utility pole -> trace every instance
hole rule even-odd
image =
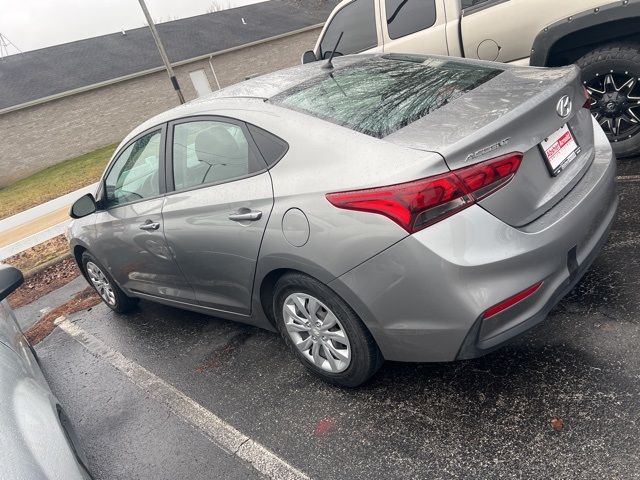
[[[10,46],[14,48],[17,52],[21,54],[22,52],[17,46],[10,41],[7,37],[0,33],[0,59],[1,59],[10,55],[9,48]]]
[[[172,84],[181,104],[185,104],[185,100],[180,88],[178,81],[174,73],[163,45],[159,36],[152,18],[148,10],[144,0],[138,0],[143,11],[158,49],[166,68]]]

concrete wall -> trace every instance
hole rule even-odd
[[[179,104],[165,70],[0,115],[0,187],[6,186],[35,172],[62,161],[120,141],[133,127],[152,116]],[[319,34],[319,28],[215,56],[211,61],[222,88],[243,80],[249,75],[266,73],[300,63],[301,52],[312,48]],[[179,66],[174,69],[186,100],[195,99],[196,93],[188,73],[202,68],[206,73],[213,91],[217,88],[208,59]]]

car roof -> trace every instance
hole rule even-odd
[[[145,121],[128,134],[115,151],[119,151],[121,146],[127,143],[137,135],[158,125],[177,119],[191,116],[213,114],[218,110],[239,108],[243,105],[264,101],[326,71],[322,69],[324,61],[291,67],[249,79],[203,96],[163,112]],[[333,59],[336,68],[343,67],[363,60],[374,55],[351,55]]]
[[[136,128],[127,136],[116,150],[141,133],[166,122],[186,117],[202,115],[212,115],[224,110],[236,110],[248,107],[254,108],[271,99],[276,100],[271,103],[278,108],[300,111],[310,116],[315,116],[336,124],[380,138],[393,132],[399,128],[403,128],[404,124],[393,125],[386,129],[382,128],[378,131],[370,131],[342,122],[338,119],[325,118],[322,112],[297,108],[298,106],[276,101],[289,92],[294,92],[300,89],[307,88],[318,79],[325,79],[332,71],[325,68],[327,62],[323,60],[279,70],[243,81],[173,108],[151,118]],[[510,70],[511,66],[489,62],[432,55],[365,54],[334,57],[335,75],[340,77],[341,71],[360,66],[388,61],[400,61],[414,64],[454,64],[469,69],[489,69],[499,71]],[[434,109],[427,109],[428,113]]]

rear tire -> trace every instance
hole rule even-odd
[[[137,299],[129,297],[122,291],[105,268],[88,252],[84,252],[82,256],[82,264],[85,275],[91,285],[100,296],[104,303],[115,312],[122,314],[129,312],[137,305]]]
[[[355,312],[334,292],[321,282],[305,275],[292,273],[285,275],[279,279],[274,288],[273,307],[277,327],[289,347],[308,370],[328,383],[344,387],[356,387],[367,381],[378,371],[384,360],[375,341]]]
[[[635,43],[615,42],[592,50],[576,61],[577,65],[582,68],[582,78],[585,86],[609,93],[622,93],[622,95],[609,96],[603,99],[599,92],[592,91],[592,99],[598,101],[592,107],[592,112],[605,131],[615,153],[619,157],[627,157],[640,152],[640,121],[634,118],[633,113],[640,118],[640,64],[640,45]],[[627,92],[625,88],[621,88],[625,83],[627,79],[635,79],[635,86]],[[610,75],[614,80],[614,86],[609,82],[610,87],[604,87],[605,78]],[[629,105],[633,109],[632,115],[628,109]],[[615,134],[615,130],[619,130],[620,134]],[[618,118],[623,118],[618,125]],[[631,123],[625,119],[631,119]]]

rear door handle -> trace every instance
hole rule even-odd
[[[255,221],[259,220],[262,216],[262,211],[257,211],[245,209],[241,209],[240,211],[233,213],[228,216],[229,220],[241,222],[242,221]]]
[[[149,231],[151,231],[158,230],[160,226],[160,223],[154,222],[153,221],[149,220],[147,221],[138,227],[142,230]]]

